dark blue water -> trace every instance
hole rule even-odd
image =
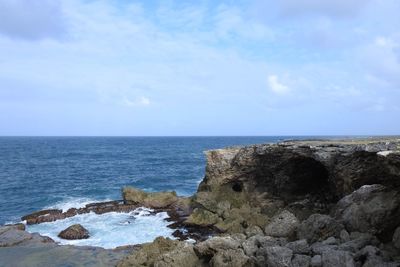
[[[167,190],[174,190],[180,195],[191,195],[196,191],[198,184],[204,176],[205,164],[204,150],[227,147],[228,146],[275,142],[289,137],[0,137],[0,224],[12,221],[19,221],[20,216],[36,211],[63,201],[75,198],[86,198],[95,200],[112,199],[120,199],[122,186],[130,185],[150,191]]]

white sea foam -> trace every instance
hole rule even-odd
[[[47,206],[43,209],[60,209],[64,212],[71,208],[81,208],[86,206],[87,204],[94,203],[102,202],[111,201],[111,199],[108,199],[96,200],[88,198],[80,197],[81,198],[73,197],[69,197],[52,205]]]
[[[73,217],[62,220],[34,225],[27,226],[27,231],[32,232],[37,232],[43,235],[48,236],[57,242],[64,245],[93,246],[98,246],[106,248],[114,248],[118,246],[139,244],[153,241],[156,237],[161,236],[173,238],[172,234],[174,230],[167,227],[168,223],[165,219],[169,216],[164,212],[152,215],[149,209],[139,208],[132,212],[128,213],[122,213],[112,212],[99,215],[92,213],[77,215]],[[70,226],[78,223],[85,227],[90,233],[90,238],[79,240],[65,240],[57,237],[59,232]]]

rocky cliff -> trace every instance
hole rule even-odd
[[[183,225],[194,227],[209,227],[215,229],[219,234],[205,241],[192,244],[169,240],[160,239],[120,262],[120,266],[400,266],[400,139],[392,138],[334,141],[300,141],[250,146],[241,148],[231,148],[207,151],[206,175],[190,203],[191,214],[183,219]],[[146,260],[152,264],[146,265]]]

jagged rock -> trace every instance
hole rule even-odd
[[[311,257],[306,255],[301,255],[298,254],[294,255],[291,261],[291,263],[290,267],[309,267],[311,262]]]
[[[199,208],[196,208],[190,216],[186,219],[184,223],[190,225],[206,226],[210,226],[215,224],[221,220],[218,216],[218,215],[207,210]]]
[[[337,239],[333,237],[330,237],[325,240],[321,242],[323,243],[321,244],[328,245],[337,245],[338,243]]]
[[[277,237],[289,237],[294,236],[296,230],[299,225],[299,221],[294,214],[286,210],[284,210],[272,218],[270,223],[266,226],[265,230],[265,234],[270,236]]]
[[[58,237],[65,239],[71,240],[80,239],[85,239],[89,238],[89,231],[81,225],[79,224],[75,224],[70,226],[69,227],[62,231],[58,234]]]
[[[152,208],[164,208],[170,206],[178,201],[178,198],[175,191],[169,192],[162,192],[148,193],[138,189],[131,187],[125,187],[122,192],[123,196],[124,202],[128,204],[137,204],[145,207]]]
[[[300,240],[294,241],[286,244],[286,247],[292,250],[294,254],[309,254],[310,252],[310,248],[308,244],[306,239],[302,239]]]
[[[293,253],[289,248],[278,246],[271,246],[260,249],[259,253],[264,255],[264,259],[265,258],[268,265],[269,266],[282,267],[286,267],[290,266]]]
[[[230,236],[226,236],[224,237],[214,237],[207,240],[199,243],[194,246],[194,250],[199,257],[212,257],[216,252],[230,249],[231,250],[235,250],[239,248],[240,247],[243,240],[239,239]]]
[[[326,252],[328,252],[332,250],[337,250],[338,248],[338,246],[336,245],[330,245],[324,244],[321,242],[315,242],[317,243],[313,243],[310,247],[313,254],[317,254],[321,255]]]
[[[336,267],[340,266],[347,267],[351,267],[355,266],[355,263],[352,256],[349,252],[345,251],[333,250],[329,250],[331,251],[327,251],[322,254],[322,266],[325,267]]]
[[[321,267],[322,265],[322,259],[321,255],[316,255],[311,258],[310,266],[313,267]]]
[[[395,231],[393,235],[392,241],[395,247],[399,249],[400,249],[400,225]]]
[[[299,239],[307,239],[308,242],[313,243],[320,240],[324,240],[329,237],[333,236],[334,237],[339,237],[340,233],[344,226],[338,222],[331,217],[327,215],[317,214],[313,214],[306,220],[301,223],[297,231],[297,235]]]
[[[251,261],[249,257],[244,254],[243,250],[238,249],[234,250],[233,249],[229,249],[227,250],[223,250],[216,253],[212,258],[210,262],[210,266],[215,267],[246,267],[251,266]]]
[[[400,223],[400,218],[399,214],[400,206],[400,192],[395,190],[389,189],[381,185],[376,184],[374,185],[365,185],[349,195],[341,199],[337,204],[334,213],[335,213],[335,217],[343,222],[347,230],[352,231],[369,232],[378,236],[384,241],[390,241],[392,237],[394,230]]]

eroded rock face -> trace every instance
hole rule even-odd
[[[268,145],[257,145],[240,148],[219,149],[206,152],[207,159],[206,176],[200,185],[193,201],[196,212],[190,216],[187,222],[191,224],[212,225],[223,232],[231,233],[240,232],[245,233],[247,228],[255,226],[265,229],[273,216],[284,208],[293,214],[301,221],[306,219],[312,214],[316,213],[327,214],[340,198],[351,193],[363,185],[377,183],[397,188],[400,186],[400,139],[369,139],[367,140],[328,141],[306,141],[286,142]],[[390,151],[390,153],[381,153],[385,151]]]
[[[90,238],[89,237],[89,231],[81,225],[79,224],[75,224],[71,226],[70,226],[58,234],[58,237],[69,240],[84,239]]]

